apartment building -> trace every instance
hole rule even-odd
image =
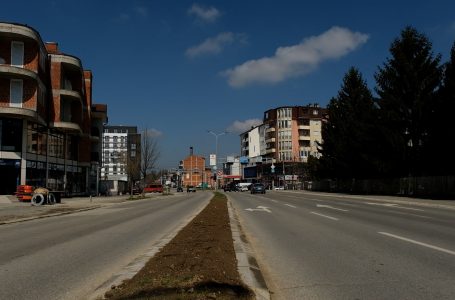
[[[43,186],[70,195],[80,195],[96,193],[98,180],[99,162],[99,140],[100,124],[107,122],[107,106],[102,110],[92,114],[92,72],[83,69],[82,62],[77,57],[60,52],[57,43],[44,43],[36,30],[26,25],[11,23],[0,23],[0,194],[13,194],[18,184],[26,184],[34,186]]]
[[[318,143],[322,142],[321,127],[322,129],[322,119],[326,109],[320,108],[318,104],[311,104],[306,106],[288,106],[272,109],[264,112],[264,116],[263,121],[266,126],[265,135],[266,148],[265,153],[265,158],[271,158],[278,162],[306,162],[309,156],[319,156],[318,147]]]
[[[322,126],[322,120],[325,113],[325,109],[321,108],[316,104],[312,104],[305,106],[284,106],[268,110],[264,112],[263,124],[252,128],[240,135],[241,147],[241,157],[248,157],[248,164],[242,166],[243,179],[250,181],[261,181],[271,187],[278,185],[283,186],[283,185],[295,187],[297,179],[301,178],[303,174],[302,162],[307,162],[310,156],[319,157],[318,145],[322,140],[321,130]]]
[[[104,193],[116,194],[129,192],[130,186],[140,179],[141,151],[141,135],[138,131],[136,126],[121,126],[105,126],[103,130],[102,156],[101,179],[101,192]]]

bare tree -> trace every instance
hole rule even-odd
[[[126,171],[128,178],[129,183],[128,181],[131,197],[133,194],[133,189],[135,185],[140,179],[140,160],[137,158],[133,156],[129,155],[126,159]]]
[[[148,129],[144,129],[142,133],[141,140],[141,174],[145,181],[145,179],[155,166],[160,154],[157,141],[157,137],[154,131]]]

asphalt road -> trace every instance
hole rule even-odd
[[[227,193],[240,219],[243,229],[251,243],[265,277],[273,299],[455,299],[455,210],[435,207],[431,203],[426,206],[407,204],[393,200],[343,196],[325,195],[305,192],[271,191],[264,195],[244,193]]]
[[[185,225],[207,204],[213,194],[200,192],[191,194],[183,193],[176,195],[122,203],[85,212],[0,226],[0,299],[87,299],[92,296],[93,292],[114,276],[125,271],[127,265],[151,249],[164,238],[174,235],[177,229]]]

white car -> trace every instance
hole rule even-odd
[[[248,191],[248,189],[249,191],[248,186],[241,186],[240,189],[241,192],[246,191]]]
[[[282,186],[277,186],[273,189],[276,190],[284,190],[284,187]]]

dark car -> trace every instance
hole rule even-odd
[[[142,193],[142,188],[138,186],[134,186],[130,192],[130,195],[132,192],[132,195],[137,195]]]
[[[254,183],[251,187],[251,194],[259,193],[264,194],[265,194],[266,190],[265,186],[263,185],[265,184],[259,183]]]
[[[196,188],[194,186],[190,185],[188,186],[187,187],[187,192],[196,192]]]

